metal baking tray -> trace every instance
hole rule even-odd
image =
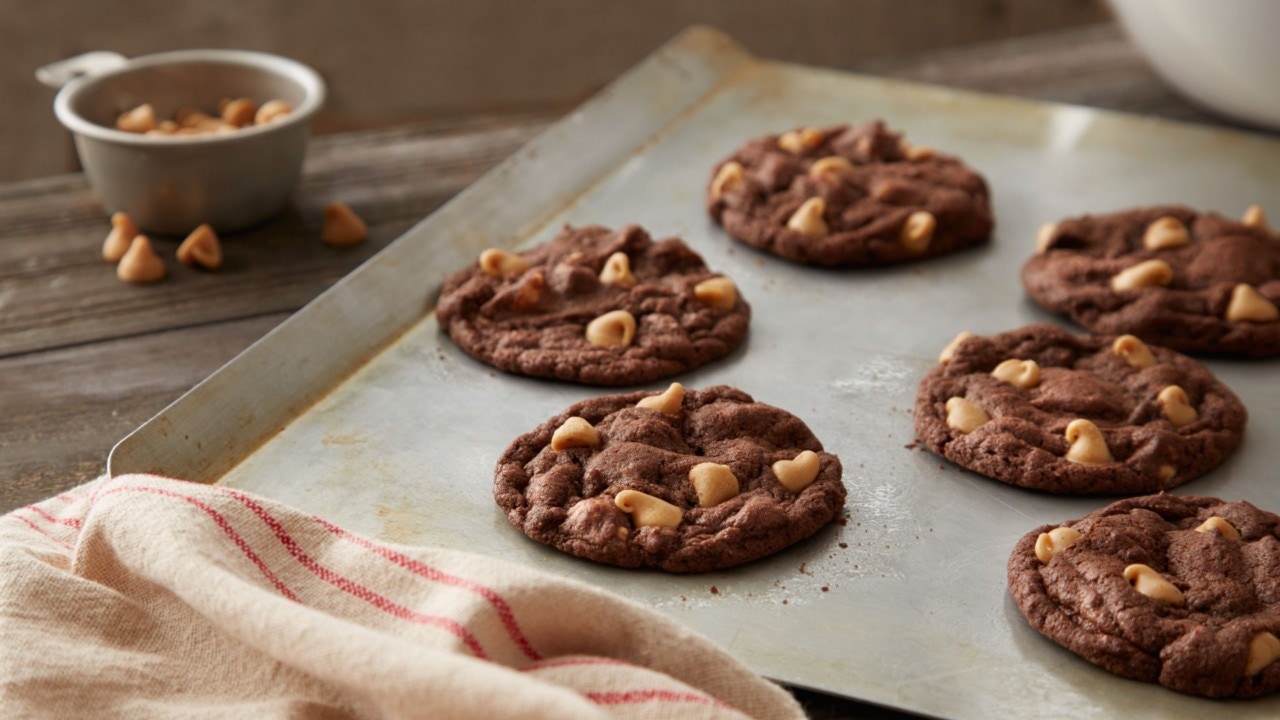
[[[694,27],[662,48],[121,442],[109,457],[109,473],[152,472],[231,486],[273,497],[380,539],[490,554],[599,585],[660,610],[707,635],[760,673],[784,682],[892,707],[950,717],[1102,716],[1196,718],[1229,710],[1240,717],[1277,717],[1280,698],[1224,706],[1111,676],[1039,636],[1022,618],[1004,587],[1006,559],[1017,538],[1037,525],[1079,517],[1110,499],[1052,497],[983,479],[915,448],[911,411],[918,380],[959,329],[987,334],[1050,319],[1026,300],[1017,275],[1041,223],[1064,216],[1150,203],[1177,202],[1233,214],[1280,197],[1280,142],[1260,136],[1046,103],[982,95],[754,59],[722,34]],[[692,576],[618,570],[579,560],[530,541],[510,526],[491,498],[493,466],[506,444],[570,404],[604,390],[504,375],[467,357],[440,332],[431,310],[443,278],[490,246],[522,247],[548,239],[565,223],[618,225],[639,221],[657,236],[679,235],[736,282],[755,310],[748,341],[731,357],[679,378],[690,388],[727,382],[802,417],[844,465],[849,493],[847,520],[776,556],[728,571]],[[942,259],[880,270],[834,271],[802,267],[746,249],[710,222],[702,206],[712,164],[745,140],[774,130],[884,117],[910,140],[964,156],[991,184],[999,224],[991,245]],[[1279,510],[1280,392],[1275,363],[1211,362],[1212,369],[1244,398],[1253,413],[1243,447],[1221,467],[1177,492],[1216,495]]]

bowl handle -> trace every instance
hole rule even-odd
[[[109,51],[93,51],[61,60],[41,67],[36,70],[36,77],[42,84],[57,89],[77,78],[101,74],[125,65],[129,61],[123,55]]]

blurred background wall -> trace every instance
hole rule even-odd
[[[90,50],[109,49],[130,56],[190,47],[244,48],[287,55],[317,68],[329,84],[330,100],[314,126],[320,133],[491,114],[559,112],[570,108],[689,24],[708,23],[726,31],[760,56],[854,70],[866,60],[1098,22],[1108,15],[1100,0],[412,0],[225,0],[218,2],[179,0],[0,0],[0,182],[77,170],[72,141],[52,115],[53,91],[36,83],[33,72],[40,65]]]

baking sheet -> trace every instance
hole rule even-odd
[[[911,410],[918,380],[958,330],[988,334],[1051,318],[1025,300],[1017,275],[1041,223],[1064,216],[1156,202],[1181,202],[1230,214],[1277,197],[1280,186],[1280,143],[1264,137],[1072,107],[973,94],[752,59],[718,32],[697,28],[676,39],[117,446],[109,472],[156,472],[220,483],[273,497],[374,537],[496,555],[609,588],[660,610],[706,634],[759,672],[782,681],[907,710],[952,717],[1105,716],[1191,718],[1224,711],[1224,706],[1113,677],[1042,638],[1027,625],[1005,591],[1005,562],[1018,537],[1040,524],[1077,518],[1109,499],[1053,497],[1000,485],[913,448]],[[728,383],[802,417],[845,465],[849,519],[778,555],[731,571],[692,576],[625,571],[582,562],[530,541],[512,528],[491,500],[492,468],[508,442],[574,402],[604,391],[505,375],[470,359],[443,336],[429,310],[442,278],[489,246],[517,247],[547,240],[565,223],[643,224],[657,237],[678,234],[736,283],[755,311],[747,343],[727,359],[679,378],[689,388]],[[748,138],[800,125],[820,125],[884,117],[911,141],[962,155],[989,179],[998,222],[992,245],[939,260],[876,271],[832,271],[798,267],[730,241],[704,214],[702,196],[711,166]],[[1223,467],[1177,492],[1215,495],[1280,510],[1274,469],[1280,465],[1280,393],[1275,363],[1210,362],[1212,369],[1244,398],[1252,414],[1244,445]],[[1227,706],[1240,717],[1276,717],[1280,697]]]

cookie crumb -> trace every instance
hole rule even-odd
[[[842,549],[847,549],[849,544],[845,542],[841,542],[837,545]]]
[[[824,586],[821,587],[821,591],[824,592],[829,592],[829,586],[824,585]]]
[[[710,593],[713,594],[719,594],[719,589],[714,585],[710,587]]]

